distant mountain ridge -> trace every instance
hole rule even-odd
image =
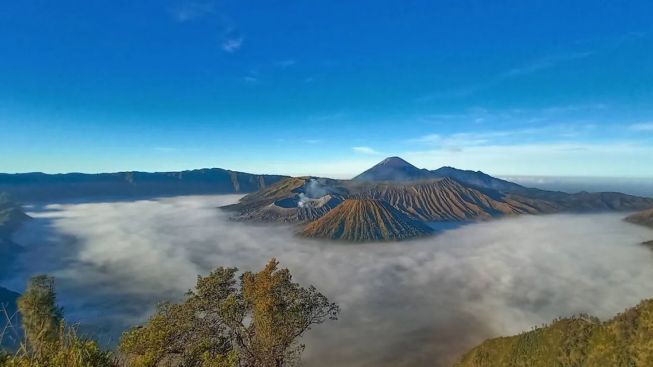
[[[125,197],[209,194],[248,193],[262,189],[287,177],[279,175],[260,175],[228,170],[217,168],[171,172],[127,172],[88,174],[78,173],[56,174],[33,173],[11,174],[0,174],[0,191],[9,192],[15,199],[26,202],[97,197]]]

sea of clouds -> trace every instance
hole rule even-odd
[[[274,256],[303,284],[312,284],[343,308],[339,320],[320,325],[306,334],[305,366],[450,366],[461,353],[488,337],[517,333],[560,316],[583,312],[606,318],[653,295],[653,252],[639,243],[653,239],[653,231],[623,222],[624,214],[522,216],[463,226],[426,239],[396,243],[347,244],[300,239],[294,236],[294,227],[265,226],[231,222],[218,207],[238,200],[238,195],[181,197],[150,200],[41,205],[28,208],[33,218],[15,238],[26,249],[19,256],[9,277],[0,281],[2,285],[21,291],[27,278],[37,272],[56,275],[60,303],[64,306],[67,318],[79,322],[107,343],[114,343],[122,330],[145,320],[159,301],[180,299],[197,278],[218,266],[235,266],[243,270],[258,270]]]

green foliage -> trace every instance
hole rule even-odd
[[[640,367],[653,366],[653,300],[647,300],[619,315],[610,321],[603,323],[594,318],[583,315],[571,318],[557,320],[549,326],[542,327],[523,334],[511,337],[503,337],[489,340],[467,353],[456,366],[461,367],[486,367],[495,366],[518,367],[526,366],[539,367],[585,367],[600,366],[623,367]]]
[[[25,339],[17,353],[12,355],[5,353],[0,355],[0,366],[13,367],[111,367],[116,366],[110,353],[105,352],[100,349],[95,341],[78,336],[75,328],[66,326],[63,317],[62,310],[56,304],[56,296],[53,278],[42,275],[31,278],[26,291],[18,300],[18,306],[25,335]]]
[[[185,302],[178,304],[163,304],[144,326],[132,329],[124,334],[120,344],[120,351],[127,355],[130,365],[140,367],[156,366],[163,362],[172,362],[185,367],[230,367],[241,366],[264,367],[288,366],[298,361],[303,348],[296,340],[313,325],[321,323],[328,319],[335,319],[339,309],[313,287],[304,288],[293,282],[288,269],[277,269],[278,263],[272,259],[260,273],[245,272],[236,282],[237,268],[218,268],[207,276],[198,278],[195,290],[188,293]]]
[[[18,298],[18,307],[22,320],[22,324],[27,344],[26,344],[35,355],[40,356],[44,347],[56,341],[58,337],[59,328],[62,321],[62,310],[56,306],[56,296],[54,288],[54,278],[44,275],[40,275],[32,278],[29,282],[26,290],[23,295]]]
[[[112,367],[116,366],[110,353],[102,351],[98,346],[95,341],[78,336],[74,328],[66,328],[62,322],[60,330],[55,340],[42,345],[38,355],[30,352],[28,347],[24,345],[19,352],[14,355],[6,355],[4,364],[0,363],[0,366],[13,367]]]

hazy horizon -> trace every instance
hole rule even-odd
[[[522,175],[497,174],[490,172],[483,172],[494,177],[517,183],[527,187],[555,191],[561,191],[569,193],[575,193],[583,191],[594,192],[620,192],[631,195],[653,197],[653,177],[613,177],[599,176],[595,177],[587,176],[556,176]],[[312,173],[292,175],[288,175],[295,177],[309,176],[324,177],[336,179],[350,179],[379,162],[371,162],[369,166],[361,167],[359,171],[351,175],[341,176],[328,176]],[[16,174],[36,173],[57,174],[72,174],[76,173],[89,174],[114,173],[115,172],[69,172],[57,173],[35,172],[21,172]],[[244,171],[238,169],[225,167],[205,167],[201,168],[192,168],[186,170],[218,168],[242,172]],[[272,175],[287,175],[282,172],[247,172],[245,173]],[[151,171],[128,170],[116,172],[153,172]],[[423,168],[433,170],[441,167],[418,167]],[[176,171],[168,170],[163,172],[178,172]],[[477,169],[470,169],[476,172]],[[454,167],[461,169],[461,167]]]

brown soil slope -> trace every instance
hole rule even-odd
[[[487,219],[502,215],[548,213],[557,211],[558,207],[554,204],[546,201],[529,199],[517,196],[501,194],[495,191],[482,191],[464,186],[450,177],[437,180],[406,184],[377,184],[361,191],[359,197],[383,200],[414,218],[425,221]]]
[[[347,199],[321,218],[306,225],[300,234],[307,237],[357,242],[376,241],[389,241],[407,239],[431,234],[433,230],[424,224],[409,217],[386,202],[378,200],[360,199]]]

